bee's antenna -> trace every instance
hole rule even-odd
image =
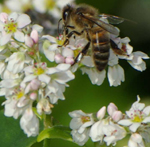
[[[62,22],[62,17],[58,22],[58,26],[57,31],[58,29],[58,35],[60,35],[60,29],[59,28],[61,20]]]

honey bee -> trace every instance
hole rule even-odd
[[[64,45],[67,45],[69,42],[69,38],[73,35],[81,36],[82,37],[86,38],[88,42],[77,56],[75,60],[74,64],[80,61],[84,55],[86,55],[87,52],[90,47],[92,48],[92,54],[94,63],[97,70],[100,71],[104,70],[108,63],[109,57],[109,51],[111,46],[115,53],[120,55],[124,55],[125,53],[123,50],[119,49],[117,45],[110,38],[110,34],[119,35],[119,31],[114,26],[99,19],[99,14],[97,9],[91,6],[84,4],[80,4],[82,5],[75,6],[67,5],[63,8],[62,13],[62,19],[64,27],[64,30],[66,38]],[[114,18],[117,20],[115,16],[103,15],[105,17],[109,16],[110,18]],[[120,19],[117,23],[122,21],[122,19]]]

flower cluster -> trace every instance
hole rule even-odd
[[[46,40],[43,46],[43,51],[45,55],[50,61],[54,61],[57,63],[66,63],[74,66],[70,67],[74,73],[77,69],[81,69],[82,73],[86,73],[89,77],[92,83],[92,84],[101,85],[103,82],[106,76],[106,70],[104,69],[103,71],[99,72],[96,68],[94,64],[92,56],[91,49],[89,49],[89,52],[84,56],[78,59],[79,61],[78,63],[74,64],[75,60],[75,58],[79,55],[81,51],[87,43],[87,40],[81,37],[77,36],[72,36],[69,40],[69,44],[65,46],[61,46],[63,45],[65,40],[65,36],[60,35],[58,38],[53,37],[53,36],[46,35],[42,37],[44,38],[42,39],[46,39]],[[111,35],[111,39],[115,42],[118,47],[117,51],[115,51],[111,46],[110,51],[110,55],[108,63],[108,70],[107,75],[110,86],[117,86],[122,84],[120,83],[125,81],[124,69],[119,65],[119,60],[123,59],[125,60],[135,69],[142,72],[146,69],[146,65],[143,59],[149,59],[148,55],[140,51],[133,52],[133,48],[130,44],[129,46],[130,38],[126,37],[122,39],[121,38],[117,36]],[[119,55],[119,54],[118,52],[122,52],[125,54]]]
[[[64,100],[65,98],[64,93],[69,81],[73,80],[75,77],[73,73],[77,71],[77,69],[81,69],[83,73],[87,73],[92,83],[92,84],[101,85],[106,77],[106,72],[105,68],[101,73],[97,70],[93,62],[91,50],[89,50],[86,56],[80,57],[81,50],[84,48],[87,43],[86,39],[79,36],[72,36],[69,40],[68,44],[64,45],[66,40],[66,36],[60,35],[59,37],[55,37],[48,35],[42,35],[43,28],[36,24],[32,25],[30,17],[26,14],[13,12],[9,15],[5,13],[0,13],[0,67],[1,69],[0,74],[1,78],[0,85],[0,96],[5,96],[6,100],[3,104],[5,108],[4,114],[9,117],[20,118],[20,126],[27,135],[29,137],[38,135],[39,131],[39,118],[44,118],[45,114],[52,114],[52,108],[57,104],[59,99]],[[80,110],[69,114],[74,118],[71,124],[71,128],[73,129],[72,133],[74,141],[82,145],[87,141],[90,136],[93,141],[100,141],[104,140],[107,144],[107,145],[114,144],[119,140],[125,137],[126,132],[124,128],[119,125],[123,125],[130,126],[131,131],[133,131],[132,137],[130,142],[132,142],[137,134],[135,134],[138,127],[150,121],[137,118],[132,120],[142,121],[136,125],[128,120],[125,121],[122,120],[123,116],[121,112],[117,110],[113,104],[107,108],[115,111],[108,111],[110,116],[104,119],[105,112],[106,108],[104,107],[98,112],[97,119],[100,120],[96,122],[92,117],[92,114],[86,114]],[[129,44],[129,38],[122,39],[117,36],[111,36],[111,40],[115,42],[119,49],[119,51],[123,51],[125,54],[121,56],[116,53],[111,46],[110,51],[110,55],[108,65],[108,73],[107,73],[110,86],[119,86],[123,80],[124,82],[124,69],[118,64],[120,59],[125,59],[134,68],[140,71],[146,70],[145,62],[142,60],[150,58],[145,54],[141,52],[132,52],[132,48]],[[50,62],[50,68],[41,56],[42,52]],[[127,117],[131,118],[134,116],[129,113]],[[78,57],[78,63],[75,63],[77,55]],[[74,122],[79,122],[77,126]],[[144,130],[141,135],[145,134]],[[95,135],[96,129],[98,131]],[[141,113],[137,112],[135,113],[139,114]],[[126,125],[126,121],[129,123]]]
[[[122,139],[128,134],[132,135],[131,136],[128,143],[128,147],[145,147],[144,142],[150,142],[149,137],[150,139],[150,131],[149,133],[150,125],[149,127],[150,119],[150,106],[145,107],[145,104],[141,103],[139,103],[140,99],[138,95],[136,103],[135,101],[129,111],[126,111],[126,115],[119,111],[115,104],[111,103],[109,104],[107,108],[108,116],[106,116],[106,108],[104,105],[97,113],[96,117],[95,119],[94,114],[87,114],[81,111],[82,110],[77,110],[69,113],[69,114],[72,118],[71,122],[70,123],[70,127],[73,131],[71,132],[74,142],[75,142],[81,146],[82,146],[86,143],[89,138],[90,137],[93,142],[98,142],[101,144],[105,142],[107,146],[111,145],[115,145],[118,141]]]
[[[63,94],[68,81],[74,79],[74,74],[70,70],[70,64],[58,64],[52,67],[48,67],[46,63],[41,60],[40,51],[40,44],[42,28],[41,26],[35,24],[31,26],[31,21],[29,16],[25,14],[18,14],[14,12],[9,15],[5,13],[0,13],[0,65],[1,69],[0,74],[1,78],[0,87],[0,96],[5,96],[6,100],[3,104],[5,108],[4,114],[9,117],[13,117],[16,119],[21,116],[20,125],[24,132],[29,136],[34,136],[38,135],[39,131],[39,120],[37,116],[41,116],[47,114],[51,114],[52,110],[51,110],[58,101],[59,99],[64,100],[65,98]]]
[[[9,13],[14,12],[21,13],[25,13],[29,15],[34,23],[36,23],[42,26],[43,26],[43,34],[48,34],[48,33],[53,35],[56,34],[57,30],[57,25],[56,25],[61,16],[61,11],[64,6],[68,4],[74,4],[74,0],[63,0],[63,3],[62,0],[6,0],[1,4],[0,5],[0,12],[4,12]]]

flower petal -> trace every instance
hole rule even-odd
[[[31,21],[29,16],[25,14],[21,14],[18,18],[17,20],[18,28],[22,28],[29,24],[30,24]]]
[[[143,123],[150,123],[150,117],[146,117],[142,122]]]
[[[15,12],[14,12],[12,13],[8,16],[8,20],[11,21],[12,21],[12,18],[15,22],[18,17],[18,14]]]
[[[10,33],[8,34],[6,34],[0,38],[0,46],[2,46],[8,43],[10,39],[12,34]]]
[[[8,18],[8,14],[6,13],[0,13],[0,19],[4,24],[6,22]]]
[[[144,108],[143,111],[146,115],[150,115],[150,106],[148,106]]]
[[[125,119],[121,120],[117,123],[124,126],[128,126],[132,124],[132,121],[128,119]]]
[[[39,80],[43,82],[48,84],[50,81],[50,77],[48,75],[42,74],[43,75],[39,75],[38,78]]]
[[[28,82],[36,78],[38,76],[33,75],[29,75],[25,77],[23,81],[24,82]]]
[[[142,124],[140,123],[133,123],[129,128],[132,132],[136,132],[137,128]]]
[[[34,29],[31,33],[31,35],[30,35],[34,42],[35,43],[39,42],[38,41],[38,32],[35,30]]]
[[[69,69],[70,68],[70,64],[62,64],[64,63],[57,65],[57,67],[56,68],[61,71],[65,71]]]
[[[14,34],[14,38],[19,41],[22,42],[24,42],[25,38],[23,33],[21,31],[17,30]]]

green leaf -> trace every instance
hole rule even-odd
[[[39,142],[47,138],[50,138],[48,139],[52,138],[56,138],[65,140],[70,141],[72,141],[72,138],[70,133],[71,131],[69,127],[61,126],[56,126],[49,128],[42,131],[39,135],[37,139],[37,142]]]
[[[16,120],[13,118],[8,117],[4,116],[4,111],[0,111],[0,123],[1,121],[0,128],[0,146],[3,147],[29,147],[34,143],[36,142],[36,137],[32,137],[28,138],[26,134],[24,134],[24,133],[21,129],[19,124],[19,120],[18,119]]]

